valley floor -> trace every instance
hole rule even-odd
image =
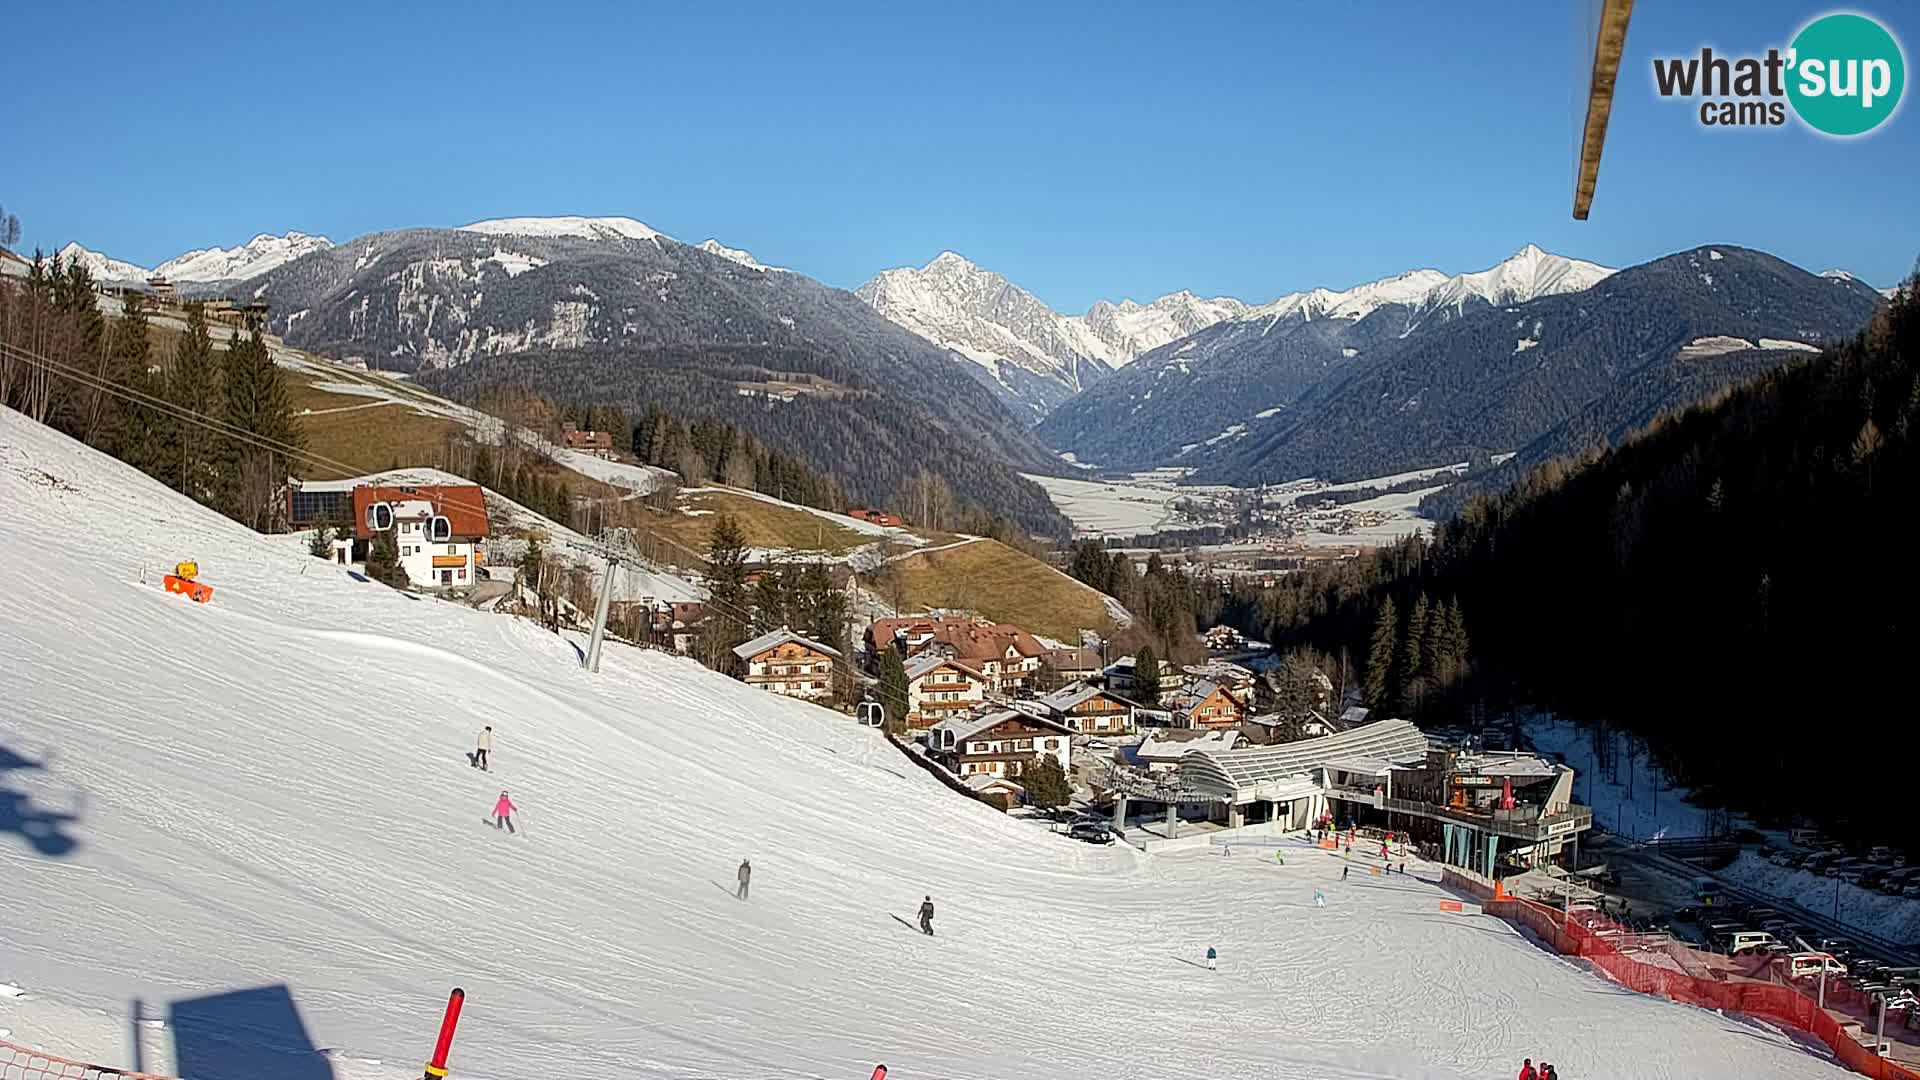
[[[612,645],[597,677],[579,669],[575,644],[521,622],[356,581],[274,538],[261,538],[12,412],[0,412],[0,734],[0,978],[27,996],[0,995],[0,1037],[60,1054],[206,1079],[392,1080],[419,1075],[449,986],[469,993],[452,1063],[458,1077],[864,1077],[882,1060],[898,1079],[1511,1077],[1523,1056],[1551,1058],[1569,1079],[1839,1078],[1848,1074],[1773,1030],[1619,990],[1488,920],[1441,914],[1437,887],[1400,878],[1341,881],[1338,859],[1157,856],[1077,844],[955,796],[841,715],[769,696],[675,658]],[[156,573],[191,557],[216,594],[205,606],[160,591]],[[464,754],[482,723],[496,729],[495,771],[469,769]],[[504,787],[521,809],[517,835],[481,820]],[[929,894],[938,909],[934,939],[900,925]],[[730,895],[741,858],[754,860],[752,900]],[[1207,946],[1220,949],[1218,973],[1199,966]]]

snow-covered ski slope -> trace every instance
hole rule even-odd
[[[451,1064],[463,1079],[863,1077],[882,1060],[898,1079],[1511,1077],[1522,1056],[1549,1056],[1569,1078],[1801,1078],[1849,1075],[1766,1029],[1621,991],[1530,945],[1498,922],[1440,914],[1434,887],[1402,879],[1340,881],[1338,860],[1300,850],[1284,867],[1248,853],[1150,856],[1077,844],[955,796],[841,716],[763,694],[674,658],[612,646],[597,677],[578,668],[574,645],[522,622],[356,582],[280,538],[260,538],[14,413],[0,410],[0,977],[29,996],[0,995],[4,1038],[114,1065],[133,1064],[208,1080],[242,1076],[392,1080],[419,1075],[449,986],[469,993]],[[204,606],[162,592],[151,570],[193,557],[216,595]],[[497,833],[480,820],[504,786],[523,809],[521,834]],[[482,722],[498,735],[492,775],[469,768],[463,756]],[[928,893],[938,907],[935,939],[901,926]],[[741,857],[755,863],[751,902],[730,895]],[[1197,966],[1209,944],[1221,950],[1218,974]]]

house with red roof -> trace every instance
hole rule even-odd
[[[479,580],[483,561],[482,545],[490,534],[483,489],[477,485],[383,485],[363,484],[352,489],[352,514],[356,559],[364,559],[375,535],[375,524],[384,524],[384,517],[373,509],[380,504],[387,506],[401,564],[414,587],[437,590],[469,588]]]

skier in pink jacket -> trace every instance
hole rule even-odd
[[[494,822],[496,829],[500,828],[503,824],[510,833],[516,833],[515,828],[510,816],[516,808],[510,799],[507,792],[503,790],[494,807]]]

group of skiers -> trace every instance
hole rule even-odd
[[[1554,1066],[1543,1061],[1536,1069],[1530,1057],[1523,1060],[1523,1066],[1518,1075],[1518,1080],[1558,1080],[1558,1075]]]

